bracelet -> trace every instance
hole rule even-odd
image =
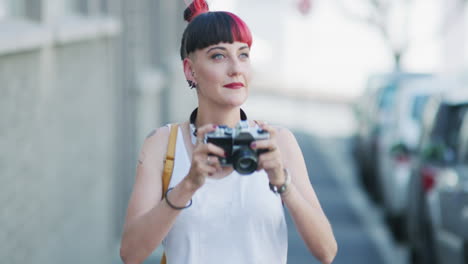
[[[269,184],[270,190],[274,193],[282,194],[286,192],[287,188],[289,185],[291,181],[291,178],[289,172],[285,167],[283,170],[285,174],[286,177],[285,182],[283,185],[279,186],[279,187],[274,185],[270,183]]]
[[[175,188],[172,187],[168,189],[165,194],[165,199],[168,205],[173,209],[178,210],[182,210],[188,208],[192,205],[192,200],[191,198],[189,204],[183,207],[179,207],[174,205],[169,201],[168,197],[168,193],[173,189]]]

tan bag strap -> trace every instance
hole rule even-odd
[[[163,183],[162,198],[160,199],[164,199],[165,194],[168,189],[172,174],[174,165],[175,155],[175,150],[176,142],[178,131],[178,124],[171,124],[171,128],[168,145],[166,155],[164,166],[162,181]],[[165,253],[163,253],[163,255],[161,259],[161,264],[165,264],[167,263]]]
[[[164,198],[164,195],[167,190],[168,189],[174,166],[175,152],[176,141],[178,132],[178,124],[172,124],[169,139],[164,166],[162,182],[163,182],[163,186],[162,199]]]

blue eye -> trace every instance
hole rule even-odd
[[[239,55],[241,56],[239,57],[244,58],[249,58],[249,54],[247,53],[243,53]]]
[[[217,60],[223,59],[224,57],[224,55],[222,54],[215,54],[210,58]]]

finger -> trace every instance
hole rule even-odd
[[[265,131],[269,132],[270,136],[270,138],[272,138],[276,137],[276,128],[272,127],[274,126],[269,125],[265,122],[261,122],[259,125],[261,129],[265,130]]]
[[[262,162],[260,161],[258,161],[257,167],[256,171],[260,171],[260,170],[264,169],[263,166]]]
[[[222,171],[223,169],[221,164],[219,160],[220,159],[218,159],[214,166],[215,166],[216,170],[218,171]]]
[[[263,153],[258,157],[259,162],[273,160],[280,160],[280,157],[277,152],[265,152],[267,153]]]
[[[220,161],[218,157],[216,156],[208,156],[207,159],[207,165],[214,167],[216,170],[220,171],[222,169]]]
[[[211,132],[215,130],[217,126],[212,124],[206,124],[208,125],[201,126],[201,127],[197,129],[197,143],[199,143],[204,142],[205,138],[205,134]]]
[[[213,161],[213,165],[210,165],[209,166],[207,158],[203,159],[198,158],[195,162],[195,166],[196,170],[199,174],[206,175],[214,173],[218,170],[217,169],[215,165],[217,161]],[[213,157],[212,159],[214,160]]]
[[[207,155],[214,155],[220,157],[225,157],[226,155],[225,150],[222,148],[211,143],[206,143],[208,144],[202,144],[198,145],[194,151],[193,155],[196,156],[202,156],[206,158]]]
[[[271,152],[275,151],[277,149],[277,145],[275,141],[271,140],[260,140],[252,142],[251,147],[253,149],[268,149],[270,153]]]
[[[278,160],[267,160],[260,162],[260,163],[262,167],[265,171],[270,171],[281,168],[279,163]]]
[[[216,145],[211,143],[208,143],[203,146],[203,148],[208,152],[206,153],[211,154],[220,157],[225,157],[226,155],[225,150],[222,148]]]
[[[215,166],[217,158],[215,156],[209,155],[208,155],[206,159],[206,164],[210,166]]]
[[[196,168],[205,168],[205,165],[208,166],[215,168],[216,171],[218,171],[222,170],[222,167],[219,159],[217,156],[202,154],[194,154],[193,159],[193,163]]]
[[[255,120],[254,122],[258,125],[260,126],[268,124],[267,123],[267,122],[260,120]]]
[[[213,176],[217,171],[217,169],[215,167],[209,166],[205,164],[204,167],[203,165],[200,171],[200,175],[201,174],[205,176]]]
[[[268,171],[275,168],[275,166],[276,168],[278,163],[277,160],[263,160],[258,162],[258,166],[257,171],[262,170]]]

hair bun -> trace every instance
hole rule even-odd
[[[185,9],[184,14],[184,20],[188,22],[190,22],[197,16],[203,13],[208,12],[209,12],[209,7],[206,1],[204,0],[193,0],[193,2]]]

